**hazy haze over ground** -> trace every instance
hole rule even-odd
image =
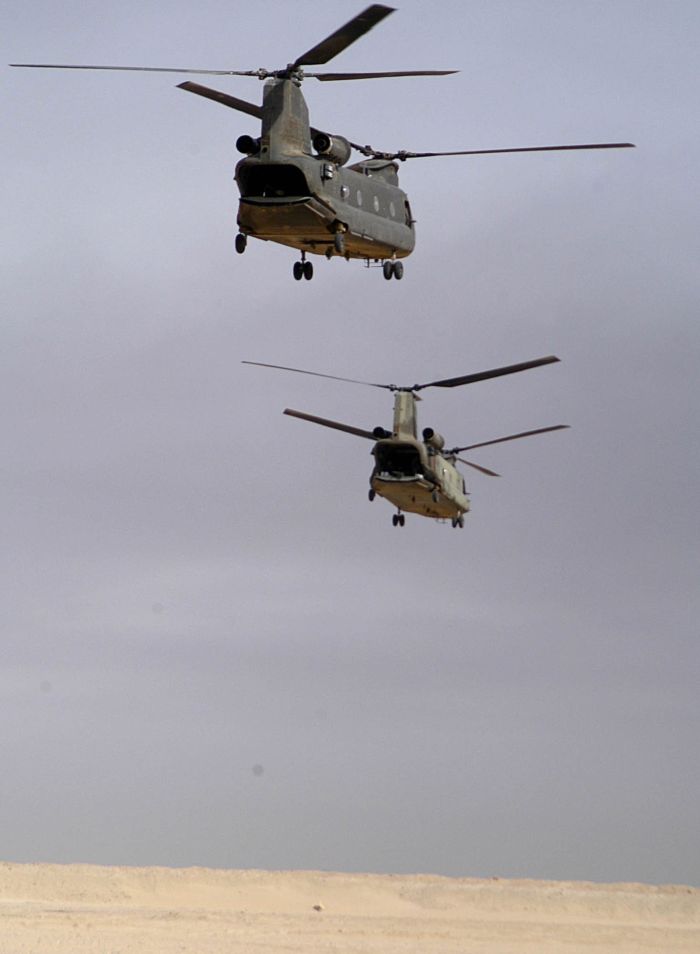
[[[252,241],[244,258],[235,255],[235,138],[257,130],[253,120],[175,89],[176,75],[5,70],[3,169],[4,239],[0,363],[4,499],[0,692],[0,856],[11,860],[356,870],[700,883],[698,825],[697,372],[698,363],[697,52],[700,8],[693,2],[407,2],[333,63],[336,69],[460,68],[447,78],[303,85],[313,123],[375,146],[423,151],[631,139],[637,150],[413,161],[399,170],[418,221],[418,247],[400,284],[353,263],[317,261],[313,283],[292,281],[293,251]],[[8,7],[2,37],[3,62],[65,62],[245,69],[282,66],[358,12],[363,2],[153,2],[89,5],[70,1]],[[392,530],[388,504],[366,502],[369,442],[281,417],[285,405],[368,427],[390,422],[391,398],[381,391],[241,366],[244,357],[399,384],[466,373],[551,353],[563,363],[454,391],[424,393],[420,421],[465,444],[548,424],[569,423],[571,430],[472,453],[502,479],[467,474],[473,509],[462,532],[409,516],[404,530]],[[209,78],[211,85],[258,102],[263,89],[254,79]]]

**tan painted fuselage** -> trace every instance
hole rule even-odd
[[[401,511],[438,519],[457,519],[471,509],[463,478],[451,461],[416,438],[406,436],[378,441],[372,451],[376,462],[370,480],[372,490],[393,504]]]

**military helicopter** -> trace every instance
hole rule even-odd
[[[241,363],[385,389],[394,393],[394,417],[392,431],[378,426],[371,431],[288,408],[282,413],[307,421],[374,441],[372,452],[375,461],[370,478],[369,501],[380,495],[398,508],[392,517],[393,526],[404,526],[406,512],[443,521],[449,519],[453,528],[464,526],[464,515],[471,507],[464,479],[454,464],[458,461],[488,476],[498,477],[496,472],[458,456],[463,452],[495,444],[568,428],[568,424],[549,426],[476,443],[445,449],[445,438],[431,427],[423,428],[421,441],[417,436],[417,401],[421,400],[418,392],[430,387],[451,388],[559,362],[557,356],[547,356],[526,362],[475,373],[408,386],[380,384],[294,368],[252,361]]]
[[[235,247],[238,253],[245,252],[249,236],[298,249],[302,257],[292,266],[295,280],[313,278],[313,263],[305,258],[310,253],[354,259],[381,266],[385,279],[402,279],[404,259],[415,247],[415,222],[406,193],[399,187],[398,163],[412,158],[632,147],[632,143],[604,143],[437,152],[383,151],[310,126],[308,109],[300,88],[303,80],[312,77],[322,82],[414,76],[444,76],[457,70],[418,70],[371,72],[307,72],[303,67],[328,63],[395,10],[382,4],[373,4],[280,70],[222,70],[54,64],[10,64],[29,68],[144,71],[252,77],[265,81],[262,106],[188,80],[178,87],[261,120],[260,136],[240,135],[236,147],[246,156],[236,165],[235,178],[240,194]],[[354,149],[366,158],[346,167]]]

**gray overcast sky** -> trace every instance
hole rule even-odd
[[[451,1],[433,4],[405,0],[395,14],[333,62],[337,69],[455,68],[457,77],[304,86],[314,123],[378,147],[425,151],[631,139],[634,151],[414,161],[400,170],[418,221],[419,241],[400,284],[353,263],[319,261],[313,283],[292,281],[293,251],[252,241],[244,257],[235,256],[235,138],[257,130],[253,120],[176,90],[177,76],[4,70],[2,174],[4,221],[0,390],[3,442],[3,583],[0,684],[0,857],[10,860],[329,869],[700,883],[698,797],[697,384],[698,352],[698,3],[628,0]],[[363,2],[222,2],[29,3],[4,10],[3,62],[63,62],[249,69],[284,65],[360,10]],[[383,391],[241,366],[244,357],[400,384],[465,373],[553,353],[561,364],[451,392],[425,392],[420,419],[462,444],[563,421],[572,430],[474,452],[474,459],[504,474],[500,481],[468,473],[473,509],[462,532],[416,518],[394,531],[388,504],[367,502],[369,443],[282,417],[286,405],[368,427],[390,422],[392,401]],[[241,77],[211,84],[257,101],[262,86]]]

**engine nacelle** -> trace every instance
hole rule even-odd
[[[424,442],[433,448],[439,451],[443,449],[445,445],[445,440],[443,436],[435,431],[431,428],[424,428],[422,433]]]
[[[249,155],[256,155],[260,150],[260,139],[256,139],[248,135],[240,135],[236,142],[236,148],[242,153]]]
[[[352,152],[352,148],[349,142],[343,136],[330,136],[325,133],[319,132],[313,137],[312,144],[317,153],[324,158],[340,166],[344,165],[349,159]]]

